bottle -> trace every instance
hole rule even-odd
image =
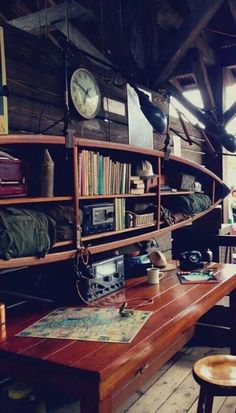
[[[208,248],[206,251],[206,258],[208,263],[211,263],[213,259],[213,252]]]
[[[5,325],[6,320],[5,307],[4,303],[0,302],[0,325],[1,327],[4,323]]]
[[[41,196],[48,197],[50,197],[54,195],[54,163],[50,155],[49,150],[45,149],[43,162],[42,166],[41,181]]]

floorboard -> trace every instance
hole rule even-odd
[[[196,346],[185,347],[158,371],[154,379],[146,384],[145,388],[141,389],[132,396],[124,405],[117,409],[116,413],[196,413],[199,390],[199,386],[192,377],[192,367],[195,361],[207,355],[222,353],[223,354],[229,354],[229,347],[218,348],[194,345]],[[213,413],[236,413],[236,397],[218,397],[214,399]]]
[[[137,391],[121,406],[116,411],[116,413],[196,413],[199,390],[199,386],[192,377],[192,367],[195,361],[207,355],[216,354],[229,354],[229,347],[218,348],[207,346],[194,345],[193,346],[190,345],[185,347],[167,362],[162,368],[157,371],[156,375]],[[215,397],[213,407],[213,413],[236,413],[236,397]],[[79,402],[72,403],[58,409],[49,410],[49,413],[80,413]]]

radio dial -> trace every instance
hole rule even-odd
[[[112,277],[110,276],[105,276],[104,279],[105,282],[109,282],[112,281]]]
[[[110,212],[106,213],[106,218],[113,218],[114,214],[111,210]]]

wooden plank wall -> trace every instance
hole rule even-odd
[[[11,132],[29,132],[38,133],[57,122],[48,132],[52,134],[63,134],[63,121],[58,122],[64,116],[64,95],[65,87],[63,53],[42,36],[41,38],[12,27],[8,25],[4,26],[8,87],[10,91],[9,102],[9,127]],[[91,120],[81,120],[72,113],[72,120],[76,135],[85,137],[89,139],[109,140],[128,144],[128,126],[126,84],[114,71],[97,64],[76,53],[73,49],[69,49],[68,66],[69,74],[76,67],[83,66],[92,71],[97,79],[101,90],[102,98],[107,97],[123,103],[126,108],[126,116],[122,116],[105,112],[102,107],[97,117]],[[198,146],[189,144],[181,140],[182,151],[181,156],[186,157],[203,164],[202,153]],[[154,149],[162,149],[166,137],[153,133]],[[166,102],[161,95],[153,92],[153,100],[167,112]],[[182,133],[182,127],[175,118],[173,122],[175,129]],[[197,132],[190,130],[194,137]],[[170,135],[172,142],[172,133]]]
[[[43,34],[40,38],[11,26],[4,24],[6,62],[7,72],[7,80],[10,93],[8,102],[9,112],[9,131],[15,133],[41,133],[44,129],[51,127],[46,133],[58,135],[63,135],[64,122],[60,121],[64,115],[65,67],[63,56],[63,52],[50,43]],[[127,144],[129,143],[126,87],[126,83],[112,70],[86,59],[71,48],[68,54],[68,70],[70,74],[76,67],[82,66],[92,71],[97,79],[101,90],[102,97],[108,97],[124,104],[126,109],[126,117],[105,112],[102,107],[97,117],[91,120],[81,120],[72,114],[72,124],[76,135],[90,139],[107,140]],[[181,155],[198,163],[203,164],[203,153],[196,144],[191,146],[181,139]],[[162,150],[166,136],[153,133],[153,140],[154,149]],[[167,100],[161,95],[153,92],[153,99],[164,111],[168,113]],[[169,122],[179,132],[184,133],[178,120],[174,119]],[[171,241],[168,248],[165,247],[167,254],[171,256]],[[172,133],[170,133],[171,143],[171,151],[173,152],[173,146]],[[191,136],[196,136],[196,131],[190,129]]]

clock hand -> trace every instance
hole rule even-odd
[[[86,96],[87,96],[88,90],[84,89],[84,87],[75,79],[74,78],[74,83],[82,89]]]

